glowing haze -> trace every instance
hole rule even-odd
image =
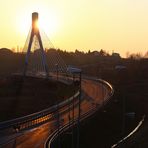
[[[0,0],[0,42],[0,48],[5,47],[10,48],[18,46],[23,47],[28,33],[31,25],[31,16],[32,12],[37,11],[39,14],[39,26],[43,28],[46,33],[53,43],[55,47],[68,50],[73,50],[77,49],[85,51],[92,50],[98,50],[103,49],[108,51],[111,53],[112,51],[118,52],[123,56],[125,56],[127,51],[131,53],[138,52],[145,53],[148,49],[148,0],[12,0]]]

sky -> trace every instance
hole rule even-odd
[[[84,52],[103,49],[110,53],[117,52],[121,54],[121,56],[125,57],[127,53],[145,53],[148,49],[148,0],[0,0],[0,48],[4,47],[11,48],[18,47],[16,46],[22,47],[24,46],[31,23],[31,16],[32,12],[37,11],[39,14],[40,27],[42,27],[45,32],[52,42],[54,47],[69,51],[73,51],[76,49],[84,51]]]

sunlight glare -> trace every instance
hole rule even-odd
[[[39,29],[39,22],[37,21],[35,21],[35,28],[38,29]]]
[[[53,35],[58,31],[59,27],[59,19],[58,15],[55,11],[54,9],[48,9],[44,6],[41,5],[37,7],[34,8],[36,9],[28,8],[29,10],[24,12],[21,14],[20,15],[20,20],[18,24],[17,23],[17,27],[19,24],[19,31],[21,34],[26,36],[28,33],[29,29],[31,26],[31,18],[32,20],[31,16],[33,12],[38,12],[39,16],[39,19],[36,25],[37,25],[38,28],[39,26],[40,31],[44,31],[47,35],[51,37],[51,36],[55,36]]]

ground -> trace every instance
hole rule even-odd
[[[71,85],[67,85],[60,82],[53,81],[45,79],[28,77],[22,80],[21,77],[15,76],[11,76],[9,77],[0,79],[0,121],[8,120],[14,118],[20,117],[26,115],[39,111],[40,111],[49,107],[52,105],[56,104],[56,103],[64,100],[71,96],[74,92],[73,86]]]

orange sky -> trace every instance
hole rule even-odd
[[[0,48],[5,47],[11,48],[19,46],[23,48],[31,23],[31,13],[37,10],[40,14],[40,22],[41,26],[44,30],[54,45],[55,47],[68,50],[73,50],[77,49],[85,51],[92,50],[97,50],[104,49],[110,52],[119,52],[123,57],[128,52],[132,53],[137,52],[145,53],[148,49],[148,8],[148,0],[72,0],[32,0],[0,0],[0,21]]]

